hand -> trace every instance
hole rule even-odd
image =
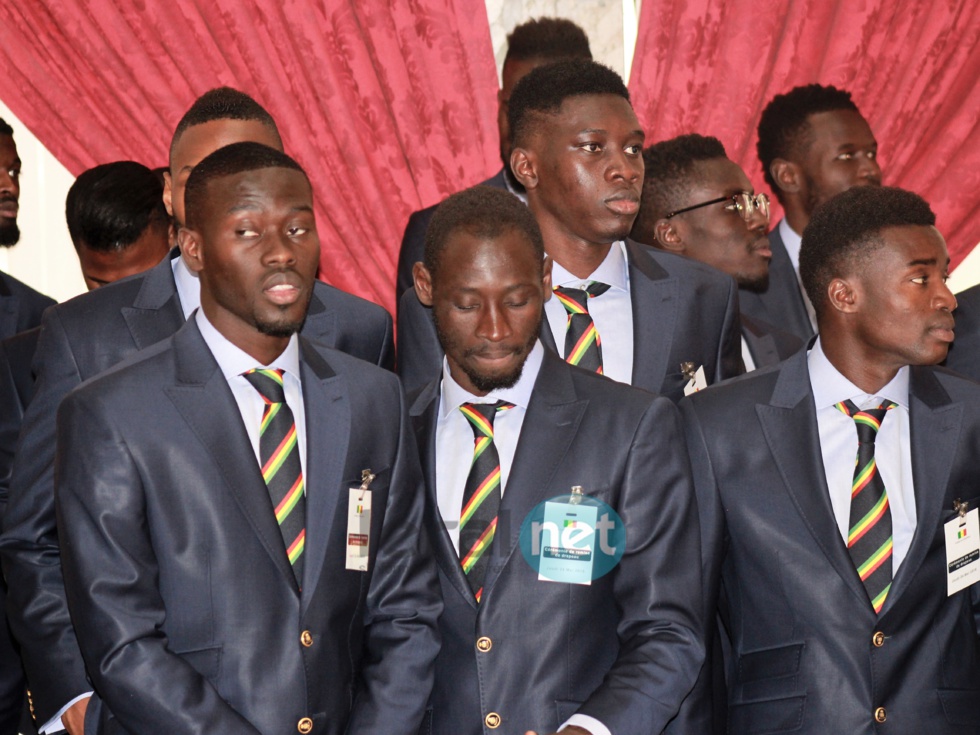
[[[68,735],[84,735],[84,725],[85,715],[90,698],[86,697],[73,704],[62,716],[62,723],[67,731]]]

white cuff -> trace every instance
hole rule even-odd
[[[577,726],[582,728],[594,735],[612,735],[610,731],[604,724],[592,717],[582,714],[574,714],[564,723],[559,728],[559,732],[570,726]]]
[[[90,698],[94,692],[90,691],[74,698],[61,708],[49,721],[39,728],[38,732],[42,735],[48,735],[65,729],[61,719],[67,710],[82,699]]]

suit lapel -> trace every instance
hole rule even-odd
[[[952,512],[952,507],[943,507],[962,423],[963,405],[952,401],[930,367],[912,367],[910,377],[910,440],[912,456],[913,485],[916,509],[916,530],[907,554],[893,581],[893,585],[881,614],[885,614],[899,600],[928,554],[943,512]]]
[[[317,293],[318,290],[331,287],[318,281],[311,299],[302,333],[317,342],[327,346],[332,346],[338,343],[336,314],[328,309]]]
[[[436,432],[440,399],[440,378],[428,384],[411,405],[410,414],[420,455],[427,498],[427,519],[437,561],[444,574],[463,598],[476,610],[477,604],[461,566],[459,557],[441,518],[436,489]]]
[[[873,613],[867,594],[841,536],[831,504],[820,446],[816,415],[808,373],[806,352],[802,351],[783,364],[769,404],[755,406],[768,445],[788,493],[814,540],[853,594]]]
[[[326,561],[327,547],[338,515],[346,514],[348,496],[343,486],[351,427],[351,410],[346,384],[305,339],[301,339],[301,367],[306,423],[307,458],[305,471],[307,536],[304,567],[303,589],[312,593],[316,588]],[[303,613],[313,594],[305,594],[303,598]]]
[[[146,272],[139,292],[132,306],[122,308],[121,313],[130,331],[137,349],[142,349],[168,338],[178,330],[185,321],[176,288],[171,263],[173,257],[181,257],[173,250],[170,257],[166,258],[158,265]]]
[[[773,365],[780,361],[775,339],[771,334],[765,331],[747,315],[741,313],[742,334],[747,343],[753,359],[757,368]]]
[[[571,488],[561,488],[557,491],[551,485],[551,480],[563,461],[577,432],[588,403],[586,399],[578,399],[569,372],[574,369],[550,353],[546,352],[524,420],[518,445],[500,507],[498,527],[491,559],[484,582],[484,600],[491,596],[494,583],[518,547],[521,524],[536,505]]]
[[[658,394],[662,389],[664,376],[672,372],[680,372],[680,365],[668,365],[678,315],[679,303],[677,296],[678,281],[667,273],[641,244],[628,240],[626,249],[629,271],[634,337],[632,377],[632,385]],[[642,313],[652,318],[638,318]]]
[[[299,589],[287,557],[281,533],[272,510],[271,501],[233,395],[198,329],[195,320],[191,320],[173,336],[177,366],[177,384],[165,391],[193,432],[204,445],[220,470],[224,490],[232,496],[277,568],[298,595]]]

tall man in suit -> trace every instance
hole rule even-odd
[[[713,137],[689,134],[657,143],[643,150],[645,172],[641,207],[630,235],[634,240],[695,259],[732,276],[740,289],[756,292],[764,291],[768,284],[771,250],[766,236],[769,222],[769,202],[765,194],[756,195],[748,178],[740,167],[729,159],[721,142]],[[802,346],[802,341],[794,335],[741,313],[741,357],[748,371],[776,363],[792,354]]]
[[[780,365],[700,393],[682,403],[704,541],[705,574],[710,598],[717,599],[731,635],[733,653],[728,670],[729,733],[893,733],[908,735],[980,732],[980,587],[975,585],[948,595],[946,523],[960,521],[959,509],[975,511],[980,501],[977,449],[980,438],[980,386],[934,365],[944,358],[953,336],[954,298],[945,284],[949,256],[929,206],[915,194],[892,188],[858,187],[839,195],[816,209],[803,236],[800,273],[818,315],[819,339]]]
[[[176,332],[200,303],[200,282],[175,250],[167,260],[145,273],[70,300],[47,313],[35,359],[36,389],[25,417],[18,455],[15,459],[10,498],[0,544],[0,555],[10,588],[11,626],[23,649],[35,716],[47,733],[64,724],[71,735],[81,733],[86,698],[90,690],[66,606],[54,509],[55,415],[62,398],[80,383],[110,368],[138,350],[154,344]],[[228,144],[248,140],[281,149],[282,143],[274,121],[267,111],[247,95],[228,88],[218,88],[198,98],[178,124],[170,150],[170,170],[165,178],[164,201],[178,224],[185,222],[183,188],[194,166],[208,154]],[[393,353],[390,316],[381,307],[317,281],[303,330],[304,335],[354,356],[390,367]]]
[[[786,215],[769,234],[772,253],[769,287],[763,292],[742,289],[740,300],[742,312],[795,334],[805,342],[813,336],[816,323],[813,308],[802,286],[799,275],[799,259],[801,236],[816,206],[852,186],[880,184],[882,174],[877,159],[877,142],[866,120],[862,117],[849,92],[830,86],[811,84],[797,87],[772,99],[763,112],[759,123],[757,149],[766,181],[783,207]]]
[[[223,147],[196,166],[187,182],[184,225],[178,235],[183,255],[201,281],[201,308],[175,335],[74,391],[59,408],[56,496],[68,599],[83,655],[96,692],[87,719],[91,732],[171,735],[179,732],[244,733],[416,733],[421,723],[439,642],[435,624],[441,609],[435,567],[422,526],[424,501],[417,458],[398,380],[393,374],[297,336],[311,299],[320,252],[309,181],[299,165],[279,151],[254,142]],[[348,537],[357,502],[370,514],[355,531],[366,536],[362,567],[350,567]]]
[[[543,17],[529,20],[515,27],[507,37],[507,51],[501,71],[501,87],[498,93],[498,130],[502,169],[481,184],[510,191],[523,198],[523,187],[514,177],[509,167],[511,140],[509,125],[507,117],[510,97],[517,82],[533,68],[562,59],[575,58],[592,59],[587,34],[577,25],[568,19]],[[413,265],[423,259],[425,232],[437,205],[433,205],[411,214],[404,234],[398,261],[396,295],[397,304],[404,292],[413,289]]]
[[[535,68],[517,84],[510,100],[509,117],[514,144],[510,168],[527,191],[528,204],[542,231],[545,250],[554,263],[553,282],[558,297],[546,302],[541,338],[545,346],[573,362],[617,380],[679,400],[696,375],[695,385],[715,382],[742,372],[735,282],[731,278],[689,258],[658,251],[627,239],[639,206],[643,177],[642,149],[644,134],[630,104],[628,91],[617,73],[591,61],[571,60]],[[429,313],[410,292],[403,297],[399,315],[400,355],[399,370],[408,391],[437,377],[442,354]]]
[[[660,732],[693,684],[702,660],[697,523],[687,459],[674,406],[669,401],[570,366],[539,343],[543,304],[551,296],[550,259],[545,257],[539,227],[524,205],[505,192],[478,187],[450,197],[435,213],[428,232],[424,265],[416,270],[415,286],[424,302],[431,305],[445,357],[441,376],[425,387],[411,405],[429,497],[428,524],[435,548],[446,609],[439,623],[443,638],[431,704],[431,733],[475,735],[497,728],[509,733],[558,731],[599,735]],[[538,566],[518,548],[521,523],[539,503],[568,494],[573,485],[606,503],[626,520],[626,552],[616,569],[584,585],[540,580]]]
[[[0,247],[9,248],[17,244],[20,238],[20,232],[17,222],[20,189],[19,180],[21,162],[13,136],[13,128],[0,117]],[[56,302],[36,291],[8,274],[0,271],[0,340],[37,326],[40,322],[43,310]]]

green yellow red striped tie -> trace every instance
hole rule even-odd
[[[892,580],[892,522],[887,493],[875,461],[875,440],[882,421],[887,412],[898,405],[887,400],[876,408],[861,410],[850,400],[836,404],[836,408],[853,419],[856,425],[859,443],[852,489],[847,542],[848,549],[876,613],[880,613],[889,592]]]
[[[603,374],[601,340],[588,309],[588,300],[604,293],[611,287],[607,284],[593,281],[584,290],[559,286],[554,289],[555,295],[567,312],[566,335],[564,349],[564,357],[567,362],[597,373]]]
[[[276,518],[279,524],[288,557],[298,583],[302,585],[303,555],[305,544],[305,501],[304,484],[294,417],[285,400],[283,384],[283,371],[278,369],[253,369],[243,375],[260,394],[265,404],[260,430],[260,457],[262,474],[268,488]]]
[[[512,408],[513,404],[498,401],[492,404],[461,404],[460,410],[470,424],[474,435],[474,456],[464,490],[459,527],[459,545],[461,564],[478,603],[482,599],[483,583],[490,556],[489,552],[496,532],[498,511],[501,499],[501,472],[498,452],[494,443],[494,417],[500,411]]]

